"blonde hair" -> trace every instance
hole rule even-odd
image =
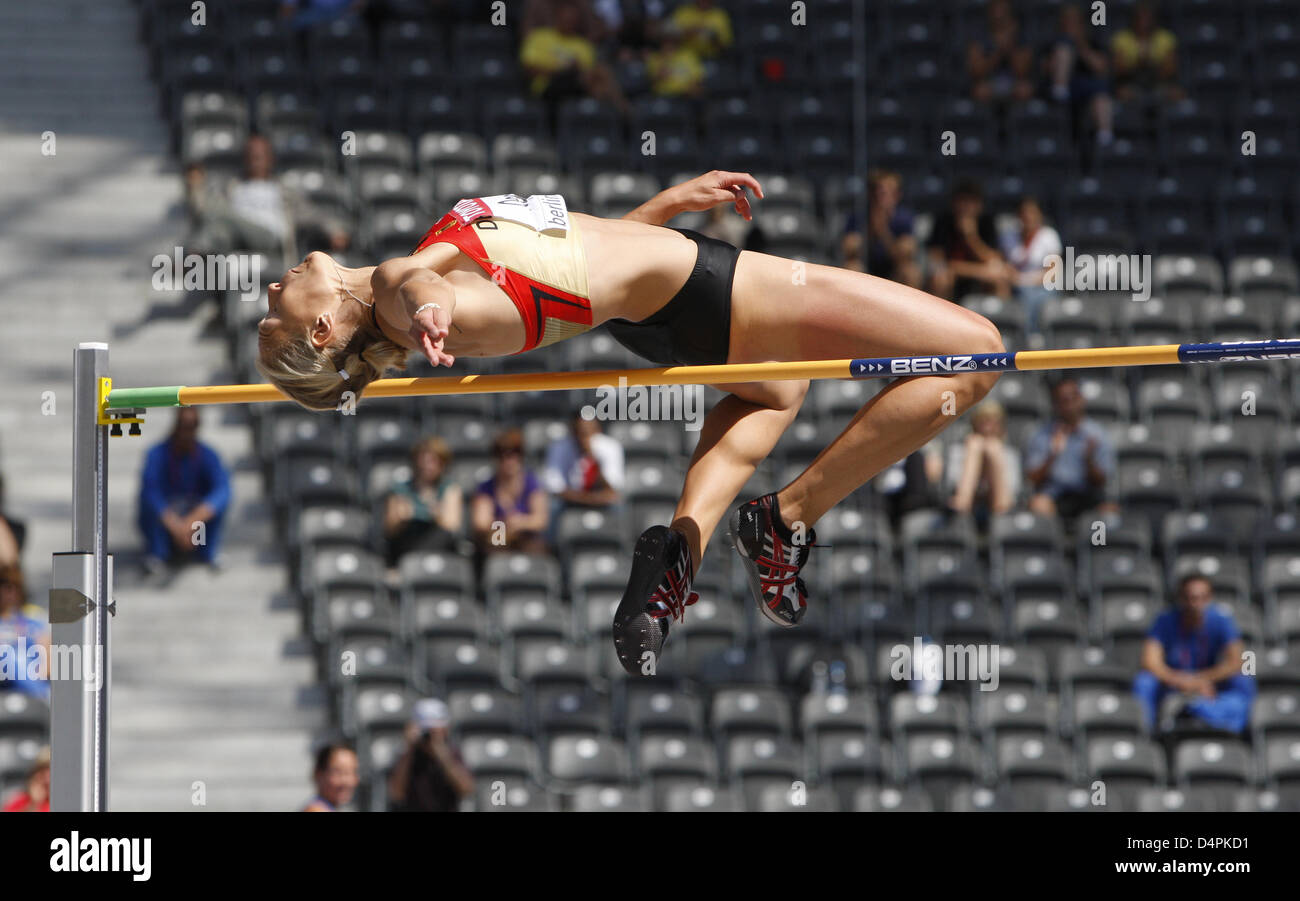
[[[981,419],[992,418],[996,419],[1005,426],[1006,416],[1006,410],[997,400],[983,400],[971,410],[971,420],[972,426]]]
[[[258,369],[272,384],[301,405],[312,410],[325,411],[338,409],[345,392],[352,392],[359,397],[367,384],[382,377],[390,369],[404,369],[410,351],[393,342],[371,327],[360,324],[352,334],[332,347],[317,349],[305,334],[285,338],[278,347],[268,350],[265,344],[256,364]]]

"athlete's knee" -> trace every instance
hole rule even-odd
[[[1006,352],[1004,343],[999,329],[988,319],[977,314],[969,332],[969,349],[963,352],[978,354],[1002,354]],[[990,392],[1000,376],[999,372],[986,372],[972,373],[967,380],[970,393],[970,404],[976,403]]]
[[[780,393],[779,398],[782,402],[780,408],[796,415],[804,402],[811,385],[810,380],[792,380],[780,382]]]
[[[800,410],[810,388],[810,380],[793,380],[774,383],[773,401],[771,405],[773,409],[785,415],[788,422],[793,422]]]
[[[976,353],[1003,353],[1005,349],[1003,338],[998,328],[991,320],[977,313],[973,313],[969,331],[969,339],[971,343],[969,351]]]
[[[796,416],[805,398],[810,386],[810,380],[778,380],[738,386],[732,392],[743,400],[779,412],[786,413],[792,419]]]

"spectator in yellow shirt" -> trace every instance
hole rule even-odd
[[[535,28],[526,35],[520,48],[520,62],[531,78],[530,89],[536,95],[549,101],[587,94],[625,109],[626,102],[612,72],[598,60],[595,44],[581,33],[582,9],[575,0],[557,0],[553,8],[553,25]]]
[[[703,64],[697,52],[683,42],[682,35],[674,28],[670,27],[665,30],[660,47],[647,56],[647,66],[652,82],[652,88],[655,93],[664,96],[699,96],[703,86],[705,72]]]
[[[710,58],[718,55],[732,44],[733,36],[729,15],[712,0],[694,0],[694,2],[681,5],[671,15],[671,24],[682,33],[686,40],[686,44],[702,58]]]
[[[1111,50],[1117,97],[1121,100],[1129,100],[1140,94],[1149,93],[1165,101],[1175,101],[1184,95],[1178,81],[1177,38],[1168,30],[1157,25],[1155,7],[1147,1],[1136,5],[1131,26],[1119,32],[1112,41]]]

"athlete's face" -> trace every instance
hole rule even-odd
[[[259,342],[266,342],[282,332],[300,333],[310,330],[314,342],[322,346],[328,341],[329,329],[320,335],[322,314],[337,310],[342,292],[338,271],[333,260],[327,254],[317,251],[311,253],[300,263],[286,272],[280,281],[268,286],[268,311],[259,324]]]

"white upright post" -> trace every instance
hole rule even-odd
[[[74,353],[72,551],[54,555],[50,608],[51,636],[51,809],[55,811],[107,811],[110,670],[109,634],[112,576],[112,559],[106,554],[107,451],[109,427],[98,423],[99,379],[108,375],[108,345],[101,343],[82,343]]]

